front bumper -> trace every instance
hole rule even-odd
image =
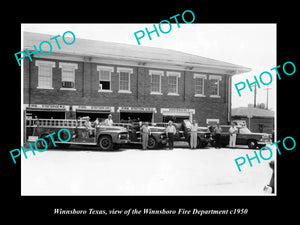
[[[167,139],[161,139],[159,143],[164,145],[167,144],[168,140],[167,142]]]
[[[260,145],[266,145],[271,144],[271,141],[258,141],[257,144]]]
[[[130,143],[130,140],[125,140],[127,139],[123,140],[125,139],[119,139],[115,142],[118,144],[125,144]]]

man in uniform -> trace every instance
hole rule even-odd
[[[142,136],[143,151],[144,150],[146,150],[148,145],[148,143],[150,132],[150,128],[148,126],[148,122],[146,122],[140,129]]]
[[[173,150],[174,140],[174,135],[176,134],[176,130],[175,126],[174,126],[172,121],[170,121],[169,120],[168,125],[166,129],[166,134],[168,138],[168,140],[169,150]]]
[[[107,119],[105,119],[105,124],[108,126],[112,126],[113,124],[112,116],[113,115],[109,114]]]
[[[237,131],[238,131],[235,125],[235,123],[232,123],[230,128],[229,131],[230,137],[229,142],[229,146],[230,148],[234,148],[236,144],[236,139]]]
[[[222,130],[218,122],[217,125],[214,130],[215,136],[215,148],[220,148],[221,146],[221,134]]]

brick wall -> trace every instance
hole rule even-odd
[[[119,76],[117,72],[117,66],[90,62],[86,60],[82,62],[71,62],[78,64],[78,68],[75,72],[75,85],[76,91],[60,90],[61,86],[61,70],[59,67],[59,62],[67,62],[69,61],[46,59],[55,62],[55,67],[52,71],[53,75],[53,89],[37,89],[38,83],[38,68],[35,64],[35,59],[31,63],[26,57],[24,60],[24,104],[53,104],[76,105],[87,105],[114,106],[116,110],[120,106],[129,106],[156,107],[157,112],[154,116],[154,120],[158,122],[162,122],[161,108],[188,108],[197,110],[194,117],[201,125],[206,125],[206,118],[220,119],[220,124],[227,124],[228,106],[228,76],[221,75],[222,79],[219,84],[221,98],[215,98],[209,97],[210,93],[210,80],[205,78],[205,97],[195,97],[193,72],[189,71],[175,71],[180,73],[178,90],[179,96],[168,96],[168,83],[166,72],[175,70],[164,70],[164,75],[161,80],[162,95],[150,95],[150,80],[149,69],[162,70],[155,68],[135,67],[123,66],[134,69],[130,79],[130,88],[132,93],[118,93],[119,87]],[[97,70],[97,65],[110,66],[114,66],[114,71],[111,75],[111,85],[112,93],[98,92],[99,86],[99,73]],[[117,114],[112,116],[118,120]]]

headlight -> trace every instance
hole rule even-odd
[[[167,138],[166,134],[161,134],[160,137],[160,139],[166,139]]]
[[[118,138],[121,139],[128,139],[129,137],[129,135],[127,134],[118,134]]]

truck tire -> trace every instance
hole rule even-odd
[[[157,147],[157,143],[154,137],[150,136],[148,140],[148,146],[147,144],[148,149],[156,149]]]
[[[256,149],[257,147],[257,141],[255,140],[248,140],[247,145],[248,143],[248,148],[251,149]]]
[[[102,135],[104,136],[100,136],[99,139],[98,143],[99,145],[100,150],[109,151],[107,150],[112,150],[113,148],[113,144],[112,139],[111,137],[107,135]]]
[[[47,134],[42,134],[40,138],[44,139],[47,143],[47,147],[48,145],[47,149],[50,149],[54,147],[50,137],[44,137],[50,134],[45,133]],[[44,149],[45,147],[45,143],[42,141],[40,141],[37,143],[38,147],[39,148]]]
[[[197,137],[197,148],[203,148],[204,146],[204,144],[202,142],[200,137]]]

